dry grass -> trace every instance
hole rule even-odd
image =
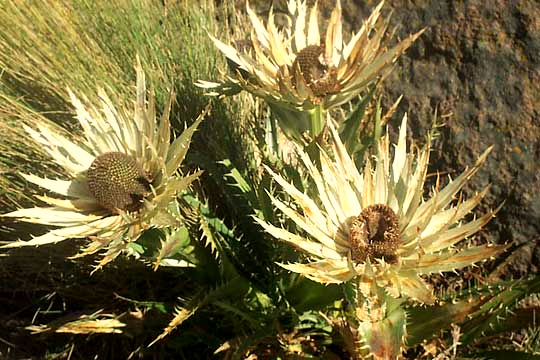
[[[183,128],[185,121],[192,121],[208,101],[192,85],[193,79],[214,77],[216,73],[215,50],[206,35],[206,31],[215,32],[214,4],[210,1],[193,4],[188,1],[164,2],[149,0],[93,1],[84,0],[31,2],[17,0],[4,3],[0,10],[0,144],[0,207],[3,212],[34,202],[31,196],[32,192],[16,173],[29,172],[55,177],[61,175],[60,169],[55,167],[37,145],[29,140],[21,125],[32,126],[37,123],[64,129],[74,134],[79,132],[66,90],[69,86],[77,95],[83,94],[91,100],[96,97],[97,87],[103,87],[115,102],[129,106],[134,96],[135,58],[140,57],[148,77],[157,94],[159,108],[172,86],[179,95],[175,120],[177,127]]]

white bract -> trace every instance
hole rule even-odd
[[[202,115],[196,122],[172,142],[169,115],[173,93],[158,122],[156,118],[154,95],[147,102],[145,78],[139,62],[137,68],[137,95],[133,111],[117,109],[103,90],[99,91],[101,109],[84,104],[69,90],[69,94],[76,111],[77,118],[84,132],[84,139],[74,141],[40,124],[36,124],[37,130],[25,127],[32,139],[42,145],[44,149],[67,174],[67,179],[48,179],[29,174],[21,175],[28,181],[50,191],[52,195],[43,195],[38,198],[51,206],[22,209],[3,215],[18,218],[27,222],[56,226],[51,231],[27,241],[15,241],[2,247],[34,246],[55,243],[71,238],[90,238],[91,242],[78,256],[90,254],[103,249],[107,250],[98,267],[102,266],[116,257],[123,251],[129,251],[129,244],[137,239],[145,229],[154,226],[166,225],[174,217],[168,213],[167,208],[178,192],[184,190],[198,176],[199,172],[183,177],[177,171],[186,154],[193,134],[202,119]],[[126,180],[136,185],[129,187],[123,185]]]
[[[225,82],[221,83],[202,81],[197,82],[200,87],[214,90],[214,95],[231,92],[235,89],[242,89],[267,100],[270,104],[302,110],[309,110],[315,106],[320,106],[324,109],[329,109],[349,101],[360,94],[372,82],[385,76],[396,60],[423,31],[410,36],[390,49],[386,48],[385,37],[389,19],[381,19],[382,1],[373,11],[358,32],[354,33],[348,42],[344,40],[341,17],[341,4],[338,0],[331,16],[324,36],[319,24],[317,3],[309,10],[305,1],[291,0],[289,6],[288,24],[282,27],[277,27],[274,11],[270,11],[266,26],[261,21],[247,3],[247,10],[252,27],[250,38],[247,46],[234,46],[228,45],[210,35],[216,45],[236,67],[235,76],[228,76]]]
[[[266,231],[274,237],[292,244],[310,256],[312,261],[305,263],[280,264],[285,268],[321,283],[341,283],[355,278],[368,295],[373,285],[384,287],[393,297],[404,296],[429,305],[434,302],[434,295],[420,275],[450,271],[470,265],[498,254],[505,247],[489,244],[459,249],[454,246],[463,239],[475,233],[493,217],[496,211],[491,211],[479,218],[467,222],[462,219],[477,206],[486,193],[486,189],[467,200],[456,199],[456,195],[467,181],[484,162],[490,150],[486,150],[472,167],[440,189],[438,180],[430,198],[425,200],[423,194],[424,183],[426,178],[430,151],[430,138],[424,148],[406,152],[406,115],[403,120],[392,160],[388,134],[378,141],[376,156],[366,161],[363,173],[359,171],[343,145],[333,125],[329,124],[332,141],[330,153],[321,150],[320,170],[299,146],[297,151],[316,187],[317,198],[311,198],[300,191],[281,176],[267,169],[288,195],[294,200],[293,204],[287,204],[272,196],[273,204],[306,233],[307,237],[256,219]]]

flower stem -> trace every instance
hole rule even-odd
[[[277,130],[277,124],[276,117],[272,114],[266,118],[265,133],[266,143],[268,147],[268,151],[275,156],[278,156],[279,152],[279,146]]]
[[[326,113],[321,105],[315,107],[311,110],[309,110],[310,124],[310,134],[312,138],[316,138],[322,131],[324,127],[325,117]]]

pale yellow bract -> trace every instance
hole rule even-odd
[[[386,48],[385,34],[388,27],[388,19],[382,19],[381,15],[382,1],[373,11],[358,32],[354,33],[348,42],[344,41],[341,17],[341,4],[338,0],[331,15],[325,35],[321,36],[317,3],[309,10],[305,1],[291,0],[289,4],[289,22],[283,28],[277,27],[274,12],[270,11],[266,27],[247,3],[247,11],[253,28],[250,39],[252,49],[245,49],[228,45],[210,35],[216,46],[242,71],[237,71],[235,76],[227,76],[225,82],[198,81],[198,86],[213,90],[214,95],[225,93],[235,88],[240,88],[264,99],[273,105],[305,111],[318,105],[327,110],[345,103],[357,96],[372,82],[386,75],[396,60],[412,43],[421,34],[423,30],[406,38],[391,49]]]
[[[107,249],[97,268],[112,260],[124,251],[129,252],[129,244],[137,239],[146,228],[165,224],[172,216],[168,214],[167,207],[179,191],[184,190],[201,172],[182,177],[177,171],[187,152],[191,138],[203,116],[171,143],[169,114],[173,93],[160,119],[156,119],[154,95],[147,102],[145,79],[141,64],[137,62],[137,95],[134,110],[117,109],[103,90],[99,91],[101,109],[83,103],[69,90],[69,94],[76,111],[77,118],[84,132],[84,139],[75,142],[39,124],[35,125],[38,129],[25,128],[32,139],[42,145],[44,149],[68,175],[68,179],[48,179],[29,174],[21,174],[28,181],[50,191],[56,196],[38,196],[41,200],[51,206],[22,209],[1,216],[15,217],[28,222],[58,227],[28,241],[14,241],[2,247],[9,248],[56,243],[71,238],[90,238],[91,242],[77,257]],[[151,191],[145,196],[141,207],[135,211],[112,211],[99,205],[88,187],[86,172],[97,157],[110,152],[119,152],[133,157],[151,179]]]
[[[290,243],[310,256],[313,262],[280,264],[284,268],[324,284],[345,282],[354,278],[367,295],[374,284],[384,288],[394,297],[404,296],[425,304],[432,304],[435,299],[432,291],[420,275],[452,271],[492,257],[501,252],[506,247],[489,244],[459,249],[455,247],[458,242],[475,233],[493,217],[497,210],[491,211],[477,219],[467,222],[462,219],[478,205],[486,193],[486,189],[465,201],[460,198],[456,199],[456,195],[467,181],[484,162],[490,150],[486,150],[471,168],[465,171],[441,189],[433,188],[431,198],[424,200],[423,189],[427,173],[430,149],[430,138],[424,148],[406,151],[406,115],[403,119],[392,161],[388,134],[378,141],[376,157],[366,162],[363,172],[359,171],[343,145],[334,126],[329,122],[332,141],[331,152],[321,151],[320,170],[299,146],[297,151],[316,187],[318,196],[315,200],[303,193],[281,176],[266,168],[274,179],[295,202],[292,206],[272,196],[272,203],[309,236],[293,233],[258,219],[255,220],[273,237]],[[351,257],[350,230],[351,223],[365,208],[379,204],[389,207],[399,219],[399,244],[395,252],[397,261],[385,261],[384,257],[368,259],[362,262],[356,261]]]

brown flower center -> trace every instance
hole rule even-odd
[[[381,204],[377,204],[366,207],[358,217],[353,220],[349,228],[349,239],[352,259],[359,264],[367,259],[383,259],[388,263],[393,263],[397,262],[398,257],[396,253],[400,240],[399,225],[398,217],[389,206]]]
[[[139,209],[145,196],[150,192],[150,181],[142,168],[138,163],[134,157],[120,152],[109,152],[96,157],[87,172],[87,176],[89,189],[96,201],[101,207],[114,211],[118,209],[122,210],[135,211]]]
[[[337,79],[337,74],[336,69],[325,64],[326,61],[320,61],[324,53],[324,48],[317,45],[310,45],[301,50],[298,54],[292,66],[292,76],[293,84],[297,89],[300,75],[316,97],[322,97],[339,92],[341,88]]]

